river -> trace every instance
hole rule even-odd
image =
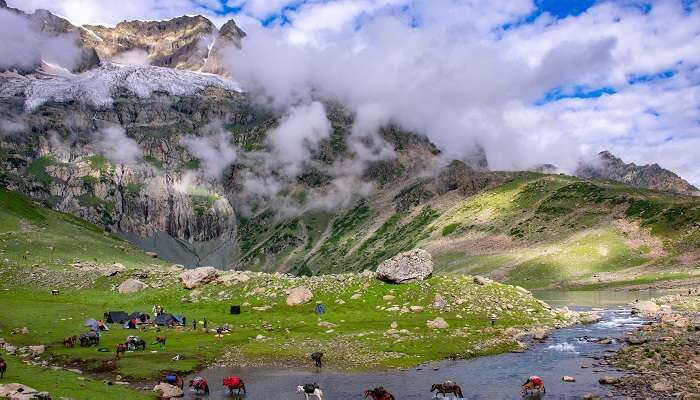
[[[529,375],[539,375],[544,379],[547,389],[546,399],[576,399],[588,393],[595,393],[605,397],[608,389],[597,382],[601,376],[618,376],[623,373],[605,366],[596,366],[596,358],[600,358],[621,346],[617,341],[608,345],[599,344],[582,338],[618,338],[641,324],[643,320],[631,316],[626,304],[638,298],[641,300],[665,294],[661,292],[547,292],[535,293],[538,297],[556,306],[568,306],[576,309],[605,308],[601,311],[602,321],[591,325],[578,325],[554,331],[550,337],[543,342],[530,343],[530,349],[523,353],[509,353],[466,360],[435,362],[404,371],[395,371],[380,373],[346,373],[329,370],[317,371],[312,369],[214,368],[207,369],[196,374],[207,378],[214,389],[207,399],[231,399],[220,385],[224,376],[236,374],[244,379],[248,388],[247,400],[302,399],[302,395],[295,394],[295,386],[310,382],[317,382],[324,391],[324,400],[360,399],[364,390],[378,386],[383,386],[394,394],[397,400],[428,399],[434,398],[429,391],[432,384],[451,379],[461,384],[466,399],[521,399],[520,386]],[[561,382],[564,375],[573,376],[577,381],[570,383]],[[186,398],[194,399],[206,397],[187,392]]]

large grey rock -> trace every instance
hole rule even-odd
[[[179,398],[184,396],[184,392],[179,387],[166,383],[160,383],[154,387],[153,391],[161,391],[161,399]]]
[[[445,329],[449,327],[449,324],[441,317],[437,317],[433,320],[428,320],[426,324],[429,328],[438,329]]]
[[[136,293],[141,291],[148,287],[146,284],[138,280],[133,278],[129,278],[123,282],[118,287],[118,292],[123,294],[132,293]]]
[[[632,310],[632,314],[649,314],[659,312],[660,308],[657,304],[651,301],[639,301],[634,303],[633,302]]]
[[[46,392],[40,392],[32,388],[22,384],[16,383],[10,383],[1,385],[0,386],[0,398],[12,400],[51,400],[51,396]]]
[[[216,279],[219,274],[217,269],[208,265],[207,267],[201,267],[190,270],[186,270],[179,275],[179,278],[185,288],[190,289],[194,289],[198,287],[202,286]]]
[[[296,305],[307,303],[312,300],[313,294],[308,288],[302,286],[296,287],[289,290],[288,296],[286,300],[286,303],[291,306]]]
[[[46,349],[44,345],[35,345],[33,346],[28,346],[28,351],[31,355],[35,357],[40,355],[44,353]]]
[[[377,269],[377,278],[384,281],[392,283],[401,283],[419,281],[424,280],[432,274],[433,270],[433,261],[430,253],[425,250],[417,248],[397,255],[381,263]]]

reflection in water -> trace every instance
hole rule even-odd
[[[609,308],[610,307],[626,305],[637,300],[648,300],[655,297],[678,293],[678,290],[654,290],[632,291],[590,290],[592,291],[572,291],[553,290],[549,291],[534,291],[533,295],[555,307],[572,306]]]
[[[602,312],[603,320],[595,325],[578,326],[557,330],[543,344],[533,344],[526,353],[509,353],[469,360],[439,362],[407,371],[367,374],[343,373],[327,370],[320,372],[313,370],[294,370],[251,368],[213,368],[197,373],[208,379],[214,389],[208,399],[226,399],[230,398],[220,386],[224,376],[236,374],[245,379],[248,390],[247,400],[302,399],[295,392],[295,386],[309,382],[317,382],[324,391],[324,400],[361,399],[364,390],[378,386],[384,386],[394,394],[398,400],[423,400],[432,398],[429,390],[432,384],[452,379],[462,386],[466,399],[521,399],[520,385],[531,375],[538,375],[543,378],[547,389],[546,399],[576,399],[590,392],[604,396],[608,393],[606,388],[598,384],[598,379],[603,376],[620,376],[619,371],[598,365],[592,357],[602,358],[609,350],[618,348],[620,344],[615,340],[610,346],[596,343],[598,338],[620,337],[627,331],[639,326],[642,320],[629,316],[629,310],[615,309]],[[561,382],[564,375],[574,376],[577,381],[570,383]],[[198,398],[188,392],[186,398]]]

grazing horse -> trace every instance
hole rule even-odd
[[[60,290],[58,289],[53,289],[52,288],[51,293],[54,296],[58,296],[60,294]]]
[[[76,335],[72,335],[74,336],[69,336],[64,338],[63,340],[63,344],[66,348],[67,347],[73,348],[78,339]]]
[[[0,357],[0,379],[4,378],[4,373],[6,372],[7,368],[7,364],[2,357],[1,359]]]
[[[234,375],[234,376],[225,377],[223,380],[223,386],[227,388],[232,395],[235,389],[238,395],[246,394],[246,387],[243,381],[239,377]]]
[[[297,386],[297,393],[303,393],[305,396],[305,400],[309,400],[309,395],[316,396],[318,400],[322,400],[323,393],[318,384],[316,383],[309,383]]]
[[[314,361],[317,368],[321,368],[322,366],[322,361],[323,353],[321,352],[315,352],[311,354],[311,359]]]
[[[373,400],[395,400],[395,398],[392,394],[387,391],[382,387],[377,387],[373,389],[366,390],[364,394],[364,398],[370,398]]]
[[[189,382],[189,387],[193,389],[198,392],[202,390],[205,394],[209,394],[209,388],[208,383],[204,378],[198,377]]]
[[[126,352],[128,347],[127,345],[123,343],[120,343],[116,345],[116,358],[119,359],[120,359],[120,353],[122,356]]]
[[[164,348],[166,343],[166,337],[164,336],[156,336],[155,339],[157,344],[159,344],[161,348]]]
[[[80,346],[83,347],[95,345],[95,346],[99,345],[99,336],[97,332],[91,331],[91,332],[80,334],[79,341],[80,339]]]
[[[458,398],[462,398],[464,397],[462,393],[461,387],[452,381],[446,381],[439,384],[433,384],[431,388],[431,393],[437,390],[437,394],[442,394],[444,398],[445,394],[454,394]]]
[[[521,386],[524,394],[526,394],[532,391],[541,391],[542,393],[546,393],[545,386],[542,379],[538,376],[530,376],[526,382]]]
[[[127,350],[136,350],[140,347],[142,351],[145,351],[146,346],[146,342],[142,339],[138,337],[129,336],[125,344],[127,346]]]

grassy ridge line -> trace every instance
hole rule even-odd
[[[582,181],[571,177],[534,174],[524,174],[512,181],[466,199],[444,212],[431,226],[433,232],[430,238],[419,243],[433,252],[439,269],[446,271],[489,274],[508,282],[528,287],[586,285],[615,285],[616,281],[632,283],[645,277],[648,281],[652,276],[659,280],[676,279],[683,274],[692,274],[700,262],[700,199],[597,181]],[[632,231],[621,229],[616,220],[633,227]]]

